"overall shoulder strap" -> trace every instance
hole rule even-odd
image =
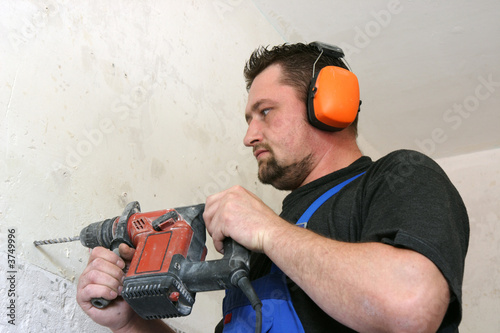
[[[314,201],[298,220],[296,225],[300,227],[306,228],[309,220],[319,207],[324,204],[327,200],[340,191],[341,189],[352,181],[364,174],[367,171],[365,171],[337,185],[326,192]]]

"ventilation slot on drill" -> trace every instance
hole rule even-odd
[[[145,229],[145,226],[147,222],[142,218],[139,219],[132,222],[136,230],[140,230],[138,231]]]
[[[172,283],[173,285],[186,300],[189,304],[194,304],[194,299],[189,292],[185,289],[183,285],[176,280],[173,280]]]
[[[162,315],[150,315],[146,316],[147,321],[148,320],[165,319],[176,318],[182,316],[182,314],[164,314]]]
[[[132,298],[137,298],[151,296],[162,296],[161,285],[159,284],[154,284],[152,285],[146,285],[131,287],[127,287],[123,292],[123,297],[131,299]]]
[[[149,315],[151,316],[146,316],[147,321],[148,320],[165,319],[176,317],[178,316],[172,315],[174,316],[162,315]]]

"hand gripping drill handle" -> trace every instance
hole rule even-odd
[[[131,247],[134,247],[130,240],[127,230],[127,225],[128,221],[133,214],[140,212],[140,206],[138,202],[131,202],[126,207],[120,217],[116,217],[93,223],[82,229],[80,233],[80,241],[84,247],[92,248],[100,246],[110,249],[118,255],[120,255],[118,248],[121,243],[125,243]],[[104,308],[108,306],[110,302],[109,300],[102,298],[92,298],[91,303],[97,308]]]

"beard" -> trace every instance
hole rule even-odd
[[[259,163],[258,179],[264,184],[269,184],[279,190],[294,190],[300,186],[311,171],[312,165],[312,154],[308,155],[301,160],[285,166],[276,159],[270,147],[266,147],[270,153],[270,155],[267,160],[261,160]]]

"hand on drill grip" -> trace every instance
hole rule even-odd
[[[125,244],[121,244],[119,248],[120,252],[121,258],[113,252],[103,247],[97,247],[92,250],[87,266],[79,278],[77,290],[77,302],[87,315],[93,319],[96,323],[114,330],[124,327],[133,317],[137,315],[121,297],[118,297],[121,292],[123,279],[125,275],[123,269],[126,264],[125,260],[128,262],[132,259],[135,249],[129,247]],[[109,306],[104,309],[95,308],[91,303],[91,299],[101,297],[112,301]]]
[[[206,201],[205,210],[203,216],[207,230],[213,239],[216,250],[222,253],[223,249],[223,240],[228,236],[249,250],[257,252],[265,252],[266,241],[269,237],[272,230],[278,230],[282,225],[287,223],[279,217],[276,213],[254,194],[245,189],[240,186],[234,186],[222,192],[209,196]]]

